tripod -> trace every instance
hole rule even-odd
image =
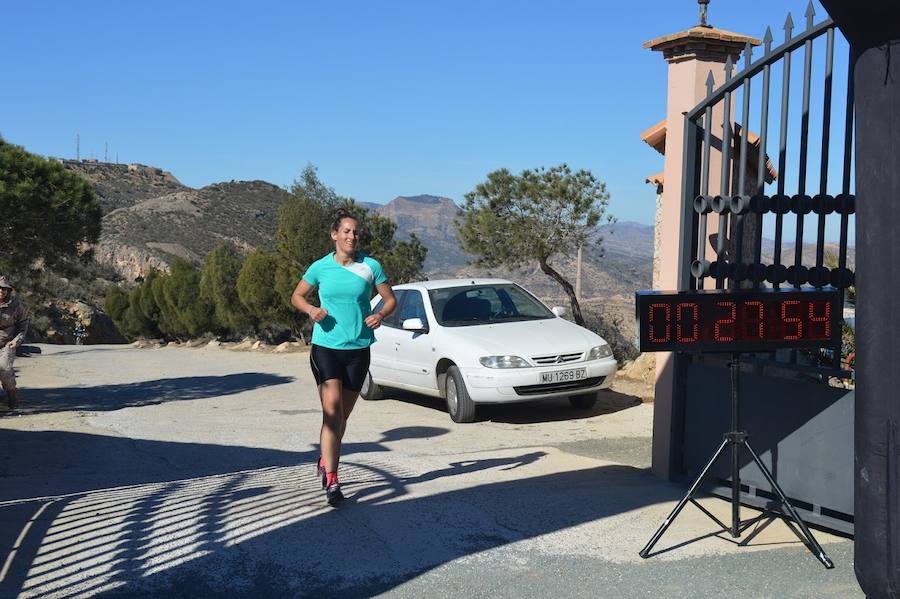
[[[691,485],[687,493],[680,501],[639,554],[643,558],[648,558],[652,549],[688,502],[692,503],[735,539],[749,526],[758,520],[758,517],[742,523],[740,517],[740,476],[739,451],[742,446],[747,450],[760,470],[779,498],[782,506],[800,529],[796,534],[806,546],[827,569],[834,568],[833,563],[827,556],[769,471],[748,442],[748,434],[740,429],[739,422],[740,398],[739,389],[740,363],[740,353],[733,353],[730,364],[731,376],[731,431],[724,434],[723,440],[711,458]],[[726,525],[696,501],[693,496],[712,467],[729,445],[731,449],[731,497],[732,517],[731,526]],[[786,517],[784,513],[772,512],[782,517]]]

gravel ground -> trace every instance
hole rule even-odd
[[[621,597],[861,597],[853,572],[852,542],[820,532],[815,534],[837,566],[825,571],[781,521],[763,521],[737,541],[716,532],[715,524],[689,505],[646,561],[636,555],[684,491],[649,475],[652,405],[618,385],[589,412],[574,411],[565,400],[484,408],[473,425],[453,424],[438,401],[405,394],[358,404],[345,439],[341,472],[348,500],[338,509],[328,508],[313,472],[320,413],[305,354],[172,348],[149,349],[109,346],[41,346],[42,354],[18,360],[25,409],[0,416],[0,597],[129,596],[206,597],[264,596]],[[729,504],[711,497],[701,503],[724,520],[728,518]]]

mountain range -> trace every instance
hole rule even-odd
[[[279,206],[286,196],[285,189],[263,181],[233,181],[214,184],[198,189],[186,186],[170,173],[152,166],[111,164],[92,161],[64,161],[64,165],[90,182],[99,199],[103,214],[102,235],[95,249],[95,259],[114,268],[129,281],[145,275],[153,268],[165,269],[175,256],[199,263],[210,250],[223,240],[233,243],[241,252],[247,253],[258,247],[272,249]],[[361,203],[365,207],[391,219],[397,224],[397,239],[404,239],[414,232],[428,249],[425,271],[429,279],[477,276],[498,276],[516,279],[542,298],[555,301],[564,299],[559,286],[535,267],[518,271],[477,269],[467,264],[470,258],[459,248],[452,223],[459,207],[451,199],[434,195],[399,196],[384,204]],[[653,234],[652,226],[626,222],[602,227],[597,233],[603,238],[602,250],[594,245],[584,251],[582,270],[582,296],[588,301],[613,300],[630,304],[634,289],[650,287]],[[553,264],[574,283],[576,268],[574,258],[561,258]]]

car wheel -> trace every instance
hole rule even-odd
[[[580,410],[587,410],[593,408],[597,401],[597,396],[596,392],[591,394],[572,396],[568,398],[573,407]]]
[[[448,411],[452,420],[458,423],[469,423],[474,421],[475,415],[475,405],[468,393],[463,378],[461,374],[456,366],[451,366],[447,372],[445,380],[445,396],[447,403]]]
[[[373,381],[370,372],[367,371],[360,392],[360,396],[365,400],[377,400],[383,398],[383,391],[381,387]]]

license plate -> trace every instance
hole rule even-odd
[[[541,373],[541,383],[556,383],[577,381],[586,378],[586,368],[581,368],[577,369],[574,369]]]

